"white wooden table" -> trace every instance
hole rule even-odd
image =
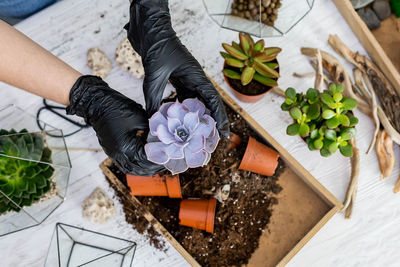
[[[394,195],[391,190],[399,174],[398,162],[391,177],[381,181],[377,159],[374,151],[369,154],[365,154],[373,133],[373,123],[365,116],[356,110],[360,119],[357,138],[361,156],[361,166],[359,188],[355,209],[351,220],[345,220],[342,214],[338,214],[289,262],[291,266],[398,266],[396,253],[400,250],[400,195]],[[43,266],[52,233],[56,222],[63,222],[137,241],[138,247],[134,263],[138,266],[184,266],[188,265],[175,249],[170,247],[164,252],[155,249],[125,221],[121,206],[116,202],[117,214],[105,225],[91,223],[81,217],[81,203],[96,186],[102,187],[110,196],[114,196],[97,165],[107,156],[99,152],[70,151],[73,166],[67,200],[43,223],[39,226],[0,238],[0,266]],[[83,73],[91,73],[86,64],[86,51],[92,47],[100,47],[112,59],[116,47],[125,34],[122,27],[128,20],[128,0],[107,1],[103,0],[64,0],[18,24],[17,28]],[[280,86],[284,88],[291,86],[304,91],[313,85],[313,78],[299,79],[292,77],[293,72],[308,72],[312,70],[306,58],[300,54],[300,46],[318,47],[333,53],[327,43],[328,34],[338,34],[347,45],[356,51],[365,52],[332,2],[328,0],[319,0],[310,14],[284,38],[266,38],[267,45],[283,47],[283,51],[279,57],[281,72]],[[271,93],[256,104],[240,104],[308,170],[339,199],[344,199],[350,171],[349,160],[337,154],[327,159],[321,158],[317,152],[309,152],[303,140],[285,135],[285,127],[290,121],[289,116],[280,110],[281,98]],[[222,43],[237,39],[237,33],[219,28],[207,15],[201,1],[179,0],[170,0],[173,24],[180,37],[206,70],[220,85],[230,93],[221,75],[222,60],[219,55]],[[113,61],[113,68],[106,80],[112,87],[119,90],[140,103],[144,103],[141,88],[142,80],[135,79],[117,67]],[[42,99],[0,83],[0,108],[12,102],[34,114],[41,105]],[[66,139],[68,147],[100,147],[92,129],[87,129]],[[43,120],[68,132],[68,126],[52,115],[46,113]],[[399,150],[396,146],[395,153],[399,159]],[[350,72],[352,66],[345,64]]]

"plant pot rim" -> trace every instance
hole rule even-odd
[[[178,219],[179,217],[179,224],[182,225],[202,230],[210,233],[214,233],[214,227],[216,207],[217,200],[214,198],[205,199],[195,198],[188,198],[182,200],[180,204]],[[196,221],[196,216],[204,225],[204,226],[193,224],[194,221]],[[193,206],[203,209],[200,213],[195,207],[193,210]],[[184,205],[187,207],[182,208],[182,205]],[[187,223],[188,221],[193,223]]]
[[[132,195],[139,196],[166,196],[170,198],[182,198],[182,192],[180,186],[180,179],[178,174],[176,175],[165,174],[165,175],[156,174],[153,176],[137,176],[139,175],[126,174],[127,183],[129,188]],[[153,187],[144,189],[142,185],[148,185],[153,183]],[[141,185],[135,193],[134,184],[135,182],[137,186]],[[142,192],[147,191],[146,194]]]

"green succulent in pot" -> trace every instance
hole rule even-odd
[[[54,168],[48,163],[51,163],[51,150],[45,144],[43,136],[39,133],[28,133],[26,129],[17,132],[13,129],[9,131],[5,130],[0,130],[0,192],[0,213],[12,210],[18,211],[20,207],[29,206],[34,202],[38,200],[47,192],[51,189],[51,183],[50,179],[54,172]]]
[[[277,69],[279,66],[276,60],[277,55],[281,52],[281,48],[275,47],[265,47],[265,43],[263,39],[255,42],[249,34],[239,33],[240,43],[232,42],[232,44],[223,43],[222,46],[226,52],[220,52],[225,61],[226,66],[223,70],[223,74],[231,79],[240,80],[243,86],[248,85],[253,80],[254,80],[266,86],[272,87],[277,86],[277,80],[279,76]]]
[[[325,157],[329,156],[339,150],[342,155],[350,158],[353,154],[352,146],[349,141],[356,135],[355,125],[358,123],[358,119],[354,116],[352,112],[357,106],[357,102],[352,98],[343,96],[343,85],[330,84],[329,89],[321,93],[315,89],[311,88],[305,94],[296,92],[294,88],[288,88],[285,92],[286,97],[285,102],[281,104],[281,109],[289,112],[290,116],[294,119],[294,123],[290,124],[285,132],[289,135],[298,135],[305,139],[310,150],[319,150],[321,155]]]

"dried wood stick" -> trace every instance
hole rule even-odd
[[[392,125],[384,112],[380,106],[379,105],[377,110],[378,112],[378,116],[380,121],[386,132],[390,135],[394,142],[400,145],[400,134]]]
[[[317,61],[316,77],[314,85],[314,88],[320,92],[324,91],[323,90],[323,83],[324,81],[323,74],[322,57],[319,49],[317,49],[316,59]]]
[[[327,89],[332,82],[331,78],[328,77],[327,74],[324,73],[324,67],[323,70],[323,74],[324,82],[326,83]],[[312,67],[313,67],[316,72],[317,70],[317,63],[312,60],[311,59],[310,63]],[[314,76],[316,75],[314,72]]]
[[[277,87],[274,87],[270,90],[280,96],[285,97],[286,97],[285,93],[281,88]]]
[[[323,67],[328,70],[332,77],[334,82],[338,84],[342,84],[344,87],[344,94],[353,98],[358,101],[358,108],[363,112],[369,116],[372,115],[370,107],[365,101],[353,92],[351,79],[340,62],[336,58],[330,54],[324,51],[320,51],[322,57]],[[301,52],[305,55],[314,58],[316,58],[317,53],[317,49],[311,48],[301,48]]]
[[[378,156],[379,164],[381,173],[381,177],[379,178],[383,179],[389,177],[391,174],[395,165],[395,158],[393,148],[393,142],[391,137],[387,133],[385,130],[380,130],[377,137],[376,146],[376,152]]]
[[[366,87],[371,97],[372,111],[373,118],[375,123],[375,129],[373,137],[368,149],[366,153],[368,154],[371,150],[372,148],[375,144],[376,140],[380,127],[380,122],[377,113],[378,104],[377,103],[376,96],[373,89],[368,77],[364,72],[362,75],[363,76],[364,82],[367,86]]]
[[[350,50],[340,39],[337,35],[330,35],[328,41],[332,48],[337,52],[344,58],[353,64],[368,76],[373,86],[375,92],[381,102],[383,111],[385,112],[394,128],[400,133],[400,95],[394,88],[386,77],[374,63],[366,57]]]
[[[400,190],[400,175],[393,189],[394,194],[395,193],[398,193]]]
[[[295,71],[292,75],[295,77],[299,78],[303,78],[314,77],[315,75],[315,73],[314,72],[302,74],[300,74],[296,72]]]
[[[361,97],[370,105],[372,105],[372,98],[368,91],[366,89],[364,85],[363,80],[362,71],[357,68],[354,68],[353,71],[354,80],[354,84],[355,88],[359,91],[360,98]]]
[[[356,199],[358,181],[360,164],[360,159],[359,150],[356,145],[356,140],[354,137],[351,141],[351,143],[353,147],[353,155],[350,160],[351,162],[351,174],[349,184],[346,193],[345,200],[343,206],[342,211],[345,211],[345,218],[348,219],[350,218],[352,213],[353,207],[355,203],[355,197]]]

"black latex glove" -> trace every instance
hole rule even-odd
[[[200,65],[187,49],[180,41],[172,27],[167,0],[135,0],[131,3],[130,10],[130,21],[125,27],[128,32],[128,38],[134,49],[141,55],[145,71],[145,75],[143,87],[146,104],[147,113],[151,115],[159,109],[161,103],[164,90],[168,79],[176,89],[178,98],[181,101],[187,98],[197,97],[201,99],[210,111],[212,116],[217,123],[217,127],[222,137],[229,137],[229,123],[223,103],[218,93],[215,88],[206,76]]]
[[[95,76],[87,75],[79,78],[70,91],[70,104],[67,108],[67,114],[72,115],[77,115],[84,118],[87,123],[93,127],[96,132],[99,142],[105,152],[123,172],[143,176],[151,176],[164,169],[164,167],[148,161],[144,150],[144,142],[140,136],[137,135],[138,130],[147,131],[149,126],[148,122],[147,115],[143,108],[137,103],[111,88],[100,78]]]

